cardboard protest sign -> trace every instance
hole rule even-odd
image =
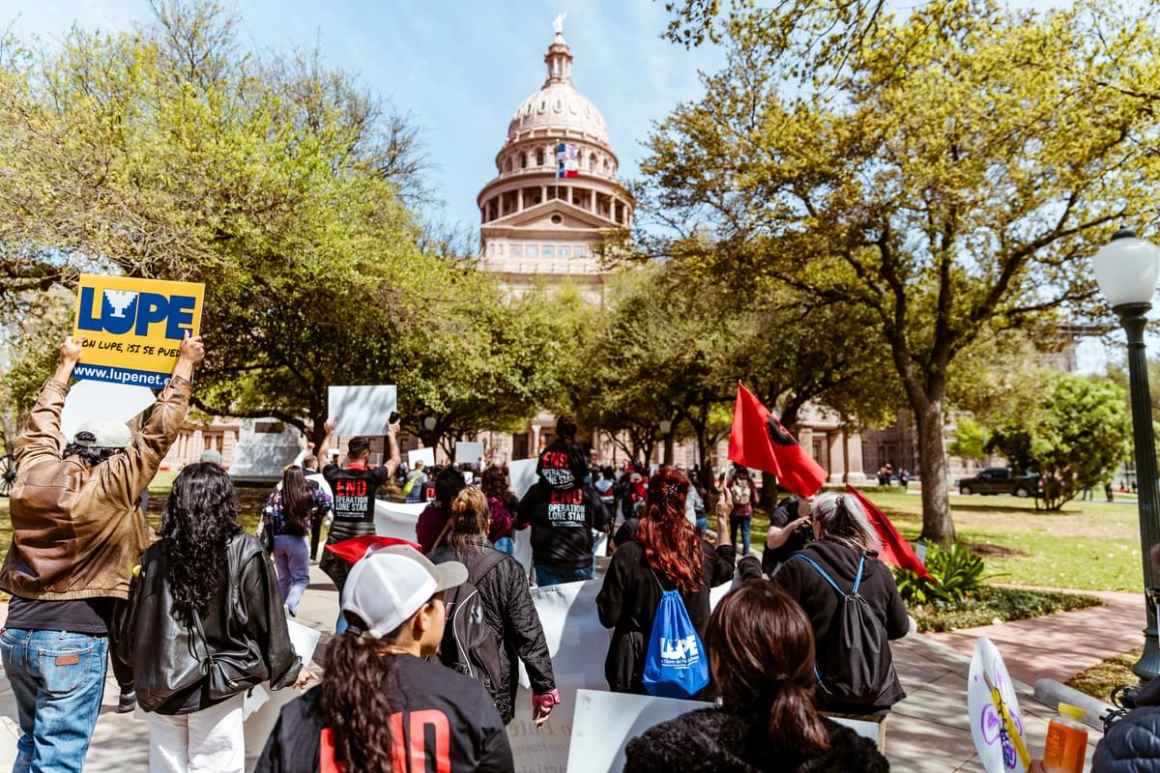
[[[407,462],[410,467],[414,468],[417,462],[422,461],[426,467],[434,467],[435,461],[434,448],[429,447],[425,448],[415,449],[407,452]]]
[[[335,423],[334,434],[339,437],[366,436],[381,436],[387,433],[389,415],[397,409],[396,386],[390,385],[362,385],[358,386],[328,386],[328,415]]]
[[[295,689],[283,689],[272,693],[268,688],[268,683],[262,683],[247,693],[243,706],[245,744],[248,770],[252,770],[265,745],[277,721],[283,706],[297,698],[299,694]],[[288,619],[287,626],[292,646],[304,665],[310,663],[321,636],[320,632]]]
[[[531,458],[512,461],[509,465],[509,477],[513,493],[518,499],[522,499],[527,492],[538,480],[536,469],[538,462],[538,458]]]
[[[1014,687],[999,652],[987,637],[977,639],[968,677],[967,694],[969,719],[972,739],[986,773],[1021,773],[1026,770],[1026,748],[1023,740],[1024,727]]]
[[[484,456],[484,446],[482,442],[472,442],[458,441],[455,447],[455,460],[456,464],[481,464]]]
[[[167,383],[180,352],[180,343],[185,336],[199,334],[204,294],[204,284],[85,274],[79,278],[73,337],[83,345],[84,355],[74,371],[76,379],[102,381],[160,389]]]
[[[61,412],[60,426],[63,435],[71,440],[86,421],[96,419],[117,421],[127,423],[154,404],[155,394],[147,387],[98,381],[79,381],[70,389]]]

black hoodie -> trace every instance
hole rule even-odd
[[[840,599],[835,589],[826,582],[810,564],[799,559],[786,561],[771,579],[798,601],[811,620],[819,653],[835,651],[843,646],[837,627],[832,624],[838,612]],[[889,640],[901,638],[909,632],[909,620],[906,608],[897,589],[890,569],[879,560],[876,553],[868,552],[859,591],[884,626]],[[861,553],[845,544],[825,539],[812,543],[802,552],[818,563],[848,593],[856,574]],[[904,698],[905,694],[895,674],[890,682],[882,685],[874,708],[885,709]],[[855,713],[864,713],[867,707],[846,707],[826,704],[824,692],[819,691],[818,698],[821,707],[831,711],[849,710]]]
[[[541,478],[521,500],[518,510],[518,522],[521,526],[530,523],[532,527],[533,564],[571,569],[591,567],[594,559],[591,529],[605,530],[608,520],[607,513],[596,491],[583,482],[588,469],[577,449],[557,438],[541,455],[537,469]]]

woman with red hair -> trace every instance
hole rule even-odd
[[[614,630],[605,665],[605,674],[612,691],[644,694],[643,673],[649,635],[663,590],[679,590],[690,618],[699,635],[703,635],[710,614],[709,593],[711,587],[730,581],[733,577],[735,552],[731,544],[719,544],[715,550],[702,540],[686,517],[686,498],[690,483],[684,474],[672,468],[663,468],[649,482],[645,511],[639,522],[633,540],[616,548],[597,600],[599,616],[603,626]],[[718,540],[726,542],[727,536],[718,529]]]

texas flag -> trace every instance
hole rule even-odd
[[[812,496],[818,492],[827,478],[827,473],[815,462],[786,430],[777,418],[747,389],[739,382],[734,411],[728,458],[747,467],[761,470],[774,476],[782,488],[804,497]]]
[[[568,143],[558,143],[556,147],[557,178],[571,178],[579,176],[580,164],[579,148],[574,144]]]

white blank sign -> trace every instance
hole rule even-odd
[[[435,463],[434,448],[427,447],[408,451],[407,459],[408,465],[414,468],[417,461],[422,461],[427,468],[434,467]]]
[[[70,442],[78,430],[88,420],[107,420],[127,423],[155,403],[154,393],[147,387],[88,380],[81,380],[72,386],[66,398],[61,414],[61,432]]]
[[[482,442],[470,442],[460,441],[456,443],[455,452],[455,462],[458,464],[476,464],[480,463],[484,455],[484,447]]]
[[[340,437],[365,436],[381,436],[387,433],[389,416],[397,408],[396,387],[392,385],[378,386],[329,386],[328,391],[328,416],[335,421],[335,434]]]
[[[539,457],[512,461],[509,465],[509,475],[512,491],[518,499],[522,499],[530,488],[536,483],[538,478],[536,470]]]

